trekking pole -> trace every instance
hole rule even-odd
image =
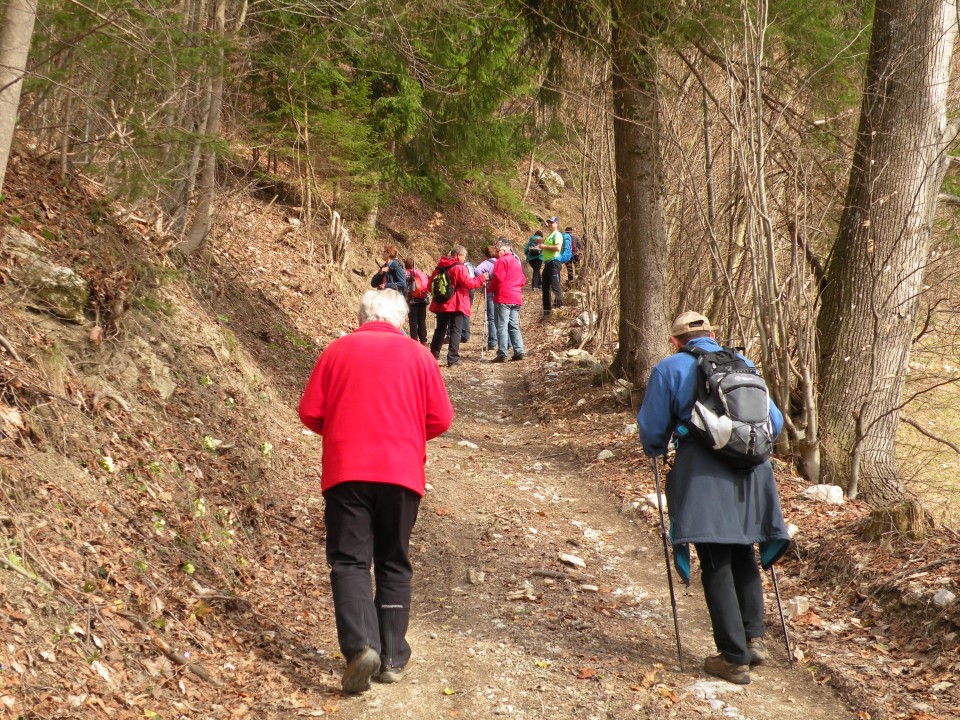
[[[789,663],[793,665],[795,661],[785,621],[785,618],[780,596],[775,568],[771,565],[770,569],[773,585],[778,606],[780,619],[784,637]]]
[[[683,673],[682,651],[677,606],[672,575],[672,571],[668,546],[668,535],[664,515],[660,480],[659,459],[655,455],[653,459],[658,511],[667,573],[669,590],[672,609],[676,640],[679,669]]]
[[[485,358],[485,353],[489,339],[489,333],[487,311],[487,290],[484,286],[483,295],[483,326],[481,352],[481,358]]]

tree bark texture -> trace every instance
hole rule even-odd
[[[2,17],[0,28],[0,193],[2,193],[3,183],[11,149],[17,121],[22,82],[30,47],[37,11],[37,0],[7,0]]]
[[[217,0],[213,10],[212,26],[214,41],[218,45],[210,68],[208,91],[209,101],[204,133],[208,144],[202,152],[202,163],[197,185],[198,199],[193,221],[186,233],[181,249],[185,255],[189,255],[206,246],[213,225],[216,194],[216,172],[217,162],[216,143],[219,138],[221,109],[223,97],[225,64],[225,53],[223,47],[225,32],[226,0]]]
[[[619,349],[614,364],[615,372],[634,383],[642,395],[651,371],[667,350],[668,322],[666,304],[666,271],[667,243],[662,206],[662,160],[659,145],[659,123],[656,62],[650,36],[643,36],[650,11],[644,2],[614,3],[614,23],[612,33],[612,82],[615,117],[614,126],[620,294]]]
[[[957,28],[957,0],[877,0],[854,160],[836,243],[827,269],[817,325],[819,345],[820,419],[823,477],[878,506],[902,499],[904,488],[897,476],[895,448],[901,398],[918,308],[938,192],[947,166],[946,150],[957,134],[947,120],[947,98],[951,61]]]

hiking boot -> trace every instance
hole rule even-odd
[[[514,354],[511,358],[512,361],[519,361],[523,360],[525,354],[521,353],[516,353],[518,354]]]
[[[751,680],[748,665],[741,665],[733,663],[724,658],[722,654],[718,654],[706,658],[703,666],[706,673],[713,676],[718,677],[734,684],[743,685],[749,684]]]
[[[751,657],[750,662],[750,666],[754,666],[763,664],[767,662],[769,658],[768,652],[765,646],[764,638],[759,637],[749,639],[747,644]]]
[[[346,693],[361,693],[370,689],[371,679],[380,667],[380,661],[379,654],[368,646],[355,655],[349,662],[342,678],[342,690]]]
[[[457,361],[448,361],[447,366],[447,367],[451,368],[456,366],[460,364],[460,360],[455,360]]]
[[[505,355],[497,355],[492,361],[492,362],[497,363],[501,363],[506,362],[507,359]]]
[[[386,684],[399,683],[404,677],[406,673],[405,667],[396,667],[387,665],[382,668],[377,678],[378,682]]]

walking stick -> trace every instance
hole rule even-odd
[[[682,651],[677,606],[672,575],[672,571],[668,546],[668,535],[664,515],[660,480],[659,459],[655,456],[653,460],[656,490],[661,532],[666,566],[676,639],[679,668],[683,673]]]
[[[483,315],[483,326],[481,352],[481,358],[484,358],[489,338],[489,332],[487,312],[487,288],[484,286],[483,295],[483,306],[484,310]]]
[[[781,625],[783,631],[787,654],[790,665],[794,665],[795,659],[792,650],[791,644],[786,625],[780,596],[775,568],[771,565],[770,569],[773,585],[778,606]]]

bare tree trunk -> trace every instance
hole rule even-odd
[[[213,222],[213,212],[216,195],[216,175],[217,157],[215,143],[219,137],[220,119],[223,95],[225,64],[225,56],[222,43],[225,37],[226,0],[217,0],[214,10],[213,22],[214,36],[219,45],[210,69],[209,102],[204,133],[208,144],[203,151],[203,159],[198,185],[198,200],[193,220],[185,235],[181,248],[184,255],[189,255],[204,247],[208,241]]]
[[[656,58],[648,35],[630,31],[646,25],[647,8],[645,2],[624,2],[614,5],[612,49],[618,230],[620,298],[619,349],[614,362],[614,371],[635,383],[642,395],[652,368],[663,357],[667,347],[666,272],[667,243],[661,202],[662,180],[662,162],[659,145],[659,125]]]
[[[958,129],[947,121],[947,95],[957,24],[957,0],[877,0],[855,155],[836,244],[827,270],[817,326],[820,345],[819,374],[821,381],[820,426],[824,477],[878,505],[903,498],[904,488],[897,476],[895,449],[901,397],[919,303],[931,229],[939,188],[947,166],[945,153]]]
[[[0,193],[2,193],[3,183],[16,127],[22,82],[31,43],[37,10],[37,0],[7,0],[0,30]]]

